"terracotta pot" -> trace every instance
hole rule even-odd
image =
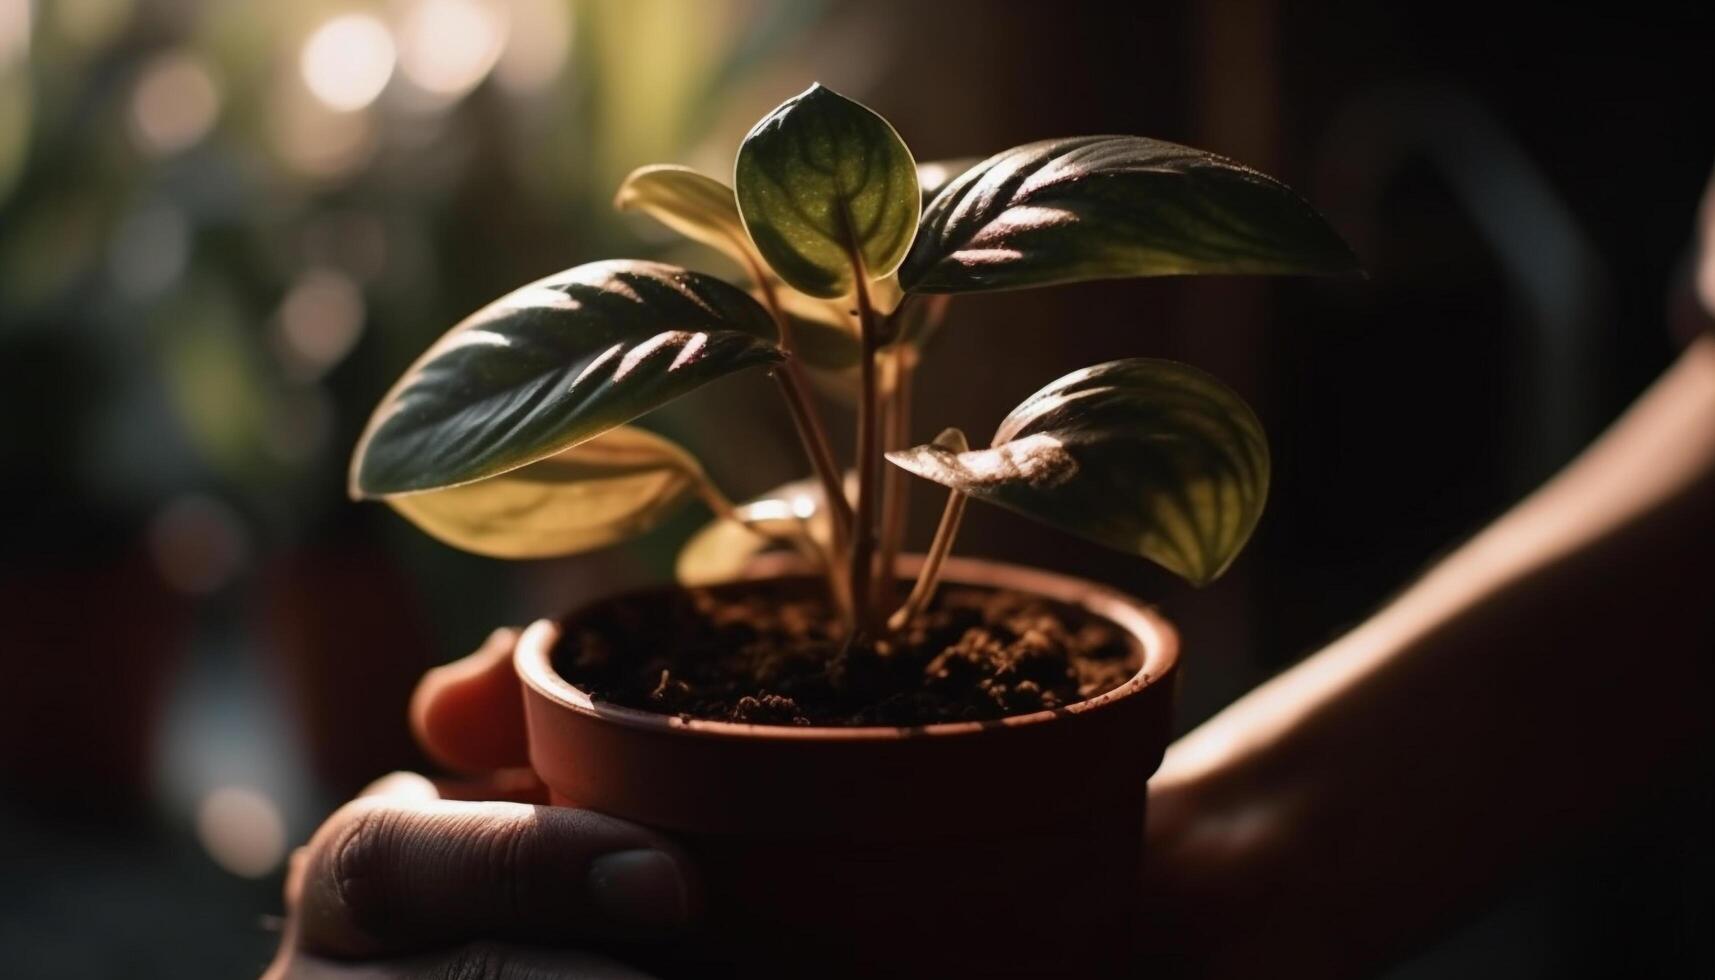
[[[705,922],[693,975],[877,976],[1098,975],[1127,972],[1139,906],[1146,779],[1156,770],[1169,737],[1176,681],[1177,639],[1169,624],[1131,598],[1082,580],[984,561],[950,560],[945,578],[950,583],[1033,593],[1087,610],[1114,623],[1139,644],[1141,670],[1108,694],[1067,707],[997,720],[914,727],[803,728],[694,721],[596,702],[557,674],[550,659],[564,625],[540,620],[521,637],[515,663],[523,683],[532,764],[559,804],[585,807],[664,830],[688,847],[705,884]],[[741,582],[716,587],[731,592],[751,587]],[[752,579],[790,577],[763,570]]]

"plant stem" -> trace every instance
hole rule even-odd
[[[909,500],[904,471],[894,466],[887,466],[883,474],[883,503],[881,525],[879,572],[875,590],[877,608],[886,608],[894,602],[897,591],[896,560],[902,546],[908,520]],[[897,343],[890,348],[888,360],[890,369],[885,401],[886,418],[884,452],[908,447],[910,435],[912,383],[917,351],[908,343]]]
[[[967,499],[965,494],[957,490],[949,490],[948,500],[931,545],[912,591],[905,602],[888,620],[888,629],[896,631],[902,629],[930,603],[937,587],[942,567],[955,539]]]
[[[713,513],[717,518],[737,520],[736,508],[728,497],[713,482],[706,474],[698,473],[695,482],[697,495]]]
[[[822,485],[825,504],[831,516],[832,537],[834,552],[842,554],[851,534],[852,512],[846,498],[840,473],[795,359],[789,359],[784,368],[775,374],[811,463]]]
[[[870,299],[866,274],[862,258],[855,247],[849,250],[854,274],[861,338],[860,395],[857,407],[857,433],[855,463],[858,475],[858,491],[850,556],[850,585],[857,635],[873,635],[877,611],[870,591],[876,543],[876,519],[880,452],[877,383],[877,365],[880,327]]]
[[[904,449],[909,446],[914,376],[925,335],[940,326],[951,298],[943,295],[908,294],[899,308],[894,311],[888,326],[892,347],[890,387],[887,393],[887,424],[886,450]],[[880,544],[881,552],[877,606],[882,609],[893,605],[897,590],[896,562],[908,528],[909,494],[905,472],[896,467],[885,467],[883,481],[884,506]]]
[[[788,355],[782,366],[774,373],[812,467],[822,485],[826,506],[832,516],[833,552],[842,556],[851,534],[852,510],[845,496],[842,474],[833,454],[824,424],[809,392],[809,386],[796,355],[790,322],[779,303],[773,283],[763,271],[753,265],[750,272],[776,325],[782,347]]]

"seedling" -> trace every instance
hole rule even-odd
[[[1197,368],[1137,357],[1091,366],[1053,381],[1009,413],[985,448],[950,428],[929,444],[908,447],[911,387],[922,353],[955,294],[1131,276],[1353,272],[1356,260],[1338,235],[1291,190],[1254,170],[1205,152],[1137,136],[1095,136],[1030,143],[975,162],[919,165],[886,119],[818,84],[762,118],[739,148],[731,187],[681,166],[642,167],[624,181],[616,201],[734,259],[749,278],[742,288],[700,272],[654,262],[623,260],[586,263],[515,290],[459,323],[415,362],[375,410],[354,454],[349,487],[354,498],[381,498],[432,536],[469,551],[504,558],[547,558],[602,547],[645,531],[696,497],[717,515],[681,555],[680,578],[693,583],[734,575],[761,548],[794,547],[821,568],[852,639],[874,638],[901,627],[930,601],[968,498],[976,498],[1155,562],[1200,586],[1221,575],[1253,533],[1270,483],[1268,445],[1256,416],[1234,392]],[[814,476],[736,506],[682,447],[628,423],[707,382],[754,367],[773,374]],[[894,571],[905,530],[905,472],[949,488],[944,515],[911,592],[899,602]],[[811,377],[856,403],[856,451],[849,472],[834,458]]]

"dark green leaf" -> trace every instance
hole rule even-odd
[[[1180,363],[1150,359],[1125,359],[1085,369],[1059,379],[1027,399],[1003,421],[990,448],[959,453],[931,444],[888,454],[889,460],[914,474],[1117,549],[1139,553],[1201,586],[1221,575],[1249,538],[1263,509],[1270,477],[1266,439],[1256,416],[1236,394],[1205,373]]]
[[[375,411],[353,458],[350,489],[354,496],[380,496],[446,487],[491,477],[558,452],[626,422],[705,383],[746,367],[779,361],[772,321],[754,299],[716,278],[657,263],[610,260],[576,267],[519,289],[469,317],[444,336],[408,370]]]
[[[1095,136],[1032,143],[998,154],[953,180],[926,208],[920,233],[900,270],[901,283],[911,292],[956,292],[1019,288],[1094,279],[1187,274],[1341,273],[1358,269],[1351,251],[1320,215],[1287,187],[1252,169],[1206,152],[1141,137]]]
[[[814,85],[767,115],[747,136],[736,159],[735,184],[739,209],[750,235],[773,269],[795,289],[816,297],[833,298],[851,293],[854,285],[853,252],[860,257],[867,277],[878,280],[892,273],[903,259],[916,231],[921,204],[915,168],[910,152],[890,125],[878,114],[819,85]]]

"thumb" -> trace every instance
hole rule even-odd
[[[464,658],[428,671],[416,687],[410,706],[410,724],[420,745],[433,760],[451,771],[467,773],[486,773],[500,769],[529,765],[521,689],[512,664],[512,653],[520,631],[504,627],[492,633],[479,649]]]

